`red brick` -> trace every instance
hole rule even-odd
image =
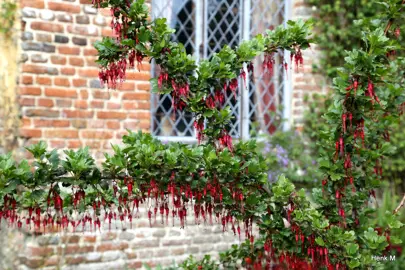
[[[93,121],[89,121],[88,126],[90,128],[98,129],[100,128],[104,128],[105,121],[103,120],[91,120]]]
[[[97,69],[85,69],[83,70],[79,70],[79,76],[85,77],[98,78],[98,76],[99,70]]]
[[[36,79],[36,83],[42,85],[51,85],[51,78],[47,77],[37,77]]]
[[[67,12],[68,13],[80,13],[80,5],[70,4],[66,3],[54,2],[48,2],[48,7],[50,10]]]
[[[123,102],[123,108],[126,110],[133,110],[137,109],[137,103],[133,102]]]
[[[129,118],[134,119],[148,119],[152,116],[151,115],[149,111],[141,112],[143,111],[136,111],[138,112],[131,113],[129,114]]]
[[[117,88],[117,90],[126,91],[133,91],[135,88],[135,83],[131,82],[124,82],[120,84],[119,84]]]
[[[68,89],[47,88],[46,88],[45,91],[45,95],[51,97],[70,97],[75,98],[77,97],[77,93],[76,90]]]
[[[88,91],[86,90],[82,90],[81,89],[80,94],[81,99],[87,99],[88,97]]]
[[[136,89],[140,91],[149,91],[150,89],[150,84],[148,83],[139,83],[136,85]]]
[[[108,129],[113,129],[117,130],[120,129],[120,122],[116,121],[108,121],[107,120],[106,125]]]
[[[149,81],[151,77],[149,71],[148,73],[142,72],[129,72],[126,74],[126,78],[127,80],[144,81]]]
[[[91,149],[100,149],[101,143],[100,145],[100,141],[86,141],[88,142],[84,142],[84,146],[87,146]]]
[[[96,249],[96,251],[101,251],[118,250],[123,250],[127,248],[128,248],[128,243],[120,242],[122,243],[115,243],[107,242],[99,245]]]
[[[23,127],[27,127],[31,125],[31,119],[29,118],[22,118],[21,121]]]
[[[37,87],[33,87],[25,86],[24,87],[20,87],[19,89],[20,95],[41,95],[41,88]]]
[[[74,107],[75,106],[77,108],[82,109],[86,109],[88,108],[88,104],[86,100],[76,100],[75,103]]]
[[[54,79],[54,84],[57,86],[64,86],[69,87],[70,85],[69,79],[65,78],[58,77]]]
[[[127,266],[128,266],[129,269],[138,269],[142,268],[143,264],[143,262],[141,261],[131,261],[133,262],[129,262]]]
[[[80,53],[80,48],[76,47],[64,46],[59,46],[58,48],[58,52],[62,54],[71,55],[79,55]]]
[[[61,74],[64,75],[74,75],[76,71],[75,70],[74,68],[62,68],[61,70]]]
[[[41,33],[41,32],[36,34],[36,41],[43,42],[47,42],[51,43],[52,41],[52,36],[51,34]]]
[[[102,34],[100,34],[104,37],[114,37],[114,35],[113,31],[109,28],[102,28]]]
[[[98,55],[98,51],[95,49],[93,48],[89,48],[91,49],[84,49],[83,52],[85,56],[96,56]]]
[[[92,0],[80,0],[80,4],[92,4]]]
[[[119,103],[112,102],[108,102],[107,105],[107,109],[119,109],[121,108],[121,104]]]
[[[87,66],[91,66],[98,67],[98,64],[95,62],[97,58],[93,57],[86,57],[86,64]]]
[[[65,259],[65,263],[69,265],[75,265],[80,264],[85,262],[85,257],[80,257],[82,256],[77,257],[73,257],[67,256]]]
[[[33,125],[36,127],[69,127],[70,125],[70,121],[66,120],[55,120],[37,119],[33,119]]]
[[[21,3],[20,8],[29,7],[39,9],[44,9],[45,5],[43,0],[21,0],[20,3]]]
[[[78,132],[77,130],[65,129],[53,129],[49,130],[45,130],[45,137],[52,138],[78,138]]]
[[[148,93],[136,93],[130,92],[132,93],[124,93],[122,98],[125,100],[149,100],[150,98],[150,94]]]
[[[34,65],[28,64],[24,64],[22,67],[22,72],[38,74],[42,74],[46,73],[46,67],[44,66]]]
[[[73,57],[69,58],[69,64],[73,66],[84,66],[84,60],[82,58],[76,57]]]
[[[91,243],[95,243],[97,238],[96,236],[84,236],[83,238],[84,242]]]
[[[63,25],[46,22],[41,22],[33,21],[31,24],[31,29],[36,30],[51,32],[56,32],[61,33],[65,30],[64,29]]]
[[[57,106],[60,107],[71,107],[72,105],[72,100],[62,99],[58,99],[57,101],[56,99]]]
[[[140,109],[149,110],[150,108],[150,102],[137,102],[136,105],[138,109]]]
[[[68,62],[67,61],[66,57],[57,55],[52,55],[51,58],[51,62],[54,64],[60,65],[64,65]]]
[[[87,121],[83,119],[72,119],[71,124],[72,122],[72,126],[78,129],[82,129],[87,127]]]
[[[90,107],[93,108],[104,108],[104,103],[103,101],[99,101],[93,100],[92,102],[91,100]]]
[[[31,76],[22,76],[21,81],[22,84],[29,85],[33,84],[33,77]]]
[[[42,137],[42,130],[38,129],[22,128],[19,132],[21,137],[32,138],[38,138]]]
[[[74,25],[76,26],[68,25],[67,27],[67,31],[74,34],[88,36],[98,36],[98,28],[92,25],[90,26],[80,26]]]
[[[124,129],[135,130],[139,128],[140,126],[140,121],[125,121],[124,124]]]
[[[58,253],[61,254],[62,252],[66,254],[73,254],[88,253],[94,251],[94,247],[92,246],[80,246],[76,244],[75,245],[71,245],[65,246],[67,247],[63,249],[61,248],[58,249]]]
[[[53,107],[54,105],[54,101],[51,99],[39,99],[38,102],[38,106],[49,107]]]
[[[68,143],[68,148],[78,148],[82,147],[82,142],[79,140],[69,140]]]
[[[50,147],[53,148],[65,148],[66,144],[65,145],[65,140],[51,140],[50,143]]]
[[[92,93],[94,98],[97,99],[110,99],[110,93],[106,91],[97,90],[93,90]]]
[[[19,104],[22,106],[35,106],[35,99],[33,98],[20,98],[19,100]]]
[[[88,139],[109,139],[113,138],[113,133],[110,131],[91,131],[87,130],[82,132],[82,137]]]
[[[76,87],[82,87],[87,85],[87,80],[83,79],[73,79],[72,82],[73,82],[73,86]]]
[[[90,111],[72,110],[65,110],[64,109],[63,114],[67,116],[65,117],[72,118],[92,118],[94,114],[94,112]]]
[[[127,116],[127,114],[123,112],[105,111],[99,111],[101,112],[97,112],[97,117],[100,119],[125,119]]]

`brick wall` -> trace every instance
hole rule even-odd
[[[294,72],[292,72],[292,80],[291,117],[288,121],[300,131],[302,128],[303,115],[306,105],[304,102],[304,96],[307,94],[319,93],[317,94],[326,94],[329,88],[328,87],[329,83],[324,76],[318,73],[314,73],[312,68],[314,64],[316,65],[321,55],[321,51],[319,47],[315,45],[311,45],[311,48],[303,52],[304,66],[299,68],[299,72],[296,72],[294,66]],[[292,0],[292,6],[291,15],[293,20],[301,19],[305,20],[310,18],[315,7],[311,7],[305,4],[306,0]]]
[[[98,78],[98,68],[95,62],[97,53],[92,44],[103,36],[111,35],[109,11],[104,9],[98,12],[88,4],[89,0],[50,1],[46,0],[21,0],[23,25],[21,41],[22,57],[22,63],[20,73],[19,101],[22,118],[22,126],[20,130],[21,146],[41,140],[45,140],[51,148],[76,148],[88,145],[99,158],[103,150],[110,148],[110,143],[118,143],[127,128],[133,130],[149,130],[150,124],[150,99],[149,90],[150,66],[149,62],[143,62],[141,71],[128,72],[126,81],[115,91],[109,91],[101,88]]]

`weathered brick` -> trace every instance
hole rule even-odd
[[[25,86],[24,87],[20,87],[19,90],[20,95],[41,95],[41,88],[37,87]]]
[[[149,100],[150,98],[150,94],[148,93],[144,93],[132,92],[130,93],[124,93],[122,98],[125,100]]]
[[[68,142],[68,146],[67,146],[69,149],[74,148],[78,148],[82,147],[82,142],[79,140],[69,140]]]
[[[104,108],[104,103],[103,101],[99,101],[95,100],[97,101],[91,101],[90,106],[92,108]]]
[[[39,75],[36,79],[36,83],[42,85],[51,85],[51,78],[49,77],[39,77]]]
[[[79,109],[87,109],[88,107],[88,102],[85,100],[76,100],[74,104],[75,107]]]
[[[60,107],[71,107],[72,105],[72,100],[64,99],[58,99],[57,101],[56,99],[57,106]]]
[[[22,106],[35,106],[35,99],[33,98],[20,98],[19,100],[19,104]]]
[[[38,74],[43,74],[45,73],[51,75],[56,75],[58,74],[58,70],[56,68],[43,66],[28,64],[24,64],[22,67],[22,71],[24,72]]]
[[[50,130],[45,130],[44,133],[45,137],[50,138],[78,138],[78,132],[77,130],[65,129],[52,129]]]
[[[135,83],[131,82],[123,82],[118,85],[117,90],[126,91],[133,91],[135,88]]]
[[[44,262],[44,259],[42,258],[26,258],[22,260],[22,263],[31,268],[38,268],[42,266]]]
[[[37,33],[36,36],[36,41],[43,42],[52,42],[52,35],[43,33]]]
[[[67,46],[59,46],[58,48],[58,52],[62,54],[73,55],[79,55],[80,53],[80,48]]]
[[[67,43],[69,42],[69,38],[66,36],[59,35],[55,35],[54,42],[59,43]]]
[[[86,77],[97,78],[98,76],[99,70],[97,69],[85,69],[83,70],[79,70],[79,76]]]
[[[35,21],[31,23],[31,29],[36,30],[44,31],[49,32],[56,32],[61,33],[64,31],[64,27],[62,25],[58,24],[51,23],[47,22],[39,22]]]
[[[21,39],[24,41],[34,40],[33,39],[33,33],[31,32],[23,32],[21,35]]]
[[[65,259],[65,263],[71,265],[75,265],[80,264],[85,262],[86,260],[84,256],[66,256]]]
[[[84,60],[82,58],[76,57],[70,57],[69,60],[69,64],[73,66],[84,66]]]
[[[106,17],[100,16],[102,15],[97,15],[94,19],[94,21],[93,21],[95,25],[104,26],[108,25],[107,24],[107,22],[105,18]]]
[[[121,108],[121,103],[113,102],[108,102],[107,105],[107,109],[111,109],[116,110]]]
[[[51,21],[55,19],[55,16],[53,12],[49,10],[45,9],[46,10],[41,10],[40,15],[40,17],[42,20]]]
[[[74,87],[83,87],[87,86],[87,80],[79,78],[77,79],[73,79],[72,82]]]
[[[35,63],[46,63],[48,61],[48,57],[44,56],[46,55],[40,54],[35,54],[31,55],[31,61]]]
[[[120,123],[116,121],[108,121],[106,122],[106,126],[109,130],[110,129],[118,130],[120,127]],[[120,237],[121,239],[121,236]]]
[[[87,5],[85,5],[84,8],[84,12],[87,14],[97,14],[97,9],[91,6]],[[83,4],[82,1],[83,1],[87,2],[91,0],[80,0],[81,4]],[[89,4],[91,3],[86,3]]]
[[[86,46],[87,44],[87,39],[84,38],[74,37],[72,39],[73,44],[81,46]]]
[[[54,105],[54,101],[51,99],[38,99],[38,106],[47,107],[53,107]]]
[[[66,57],[63,56],[53,55],[52,54],[51,59],[52,64],[63,65],[65,65],[67,61]]]
[[[52,110],[46,109],[27,109],[25,114],[26,116],[41,117],[48,117],[55,118],[60,116],[59,111]]]
[[[61,77],[58,77],[54,78],[54,84],[57,86],[64,86],[69,87],[70,85],[69,79],[67,78]]]
[[[90,82],[90,87],[93,88],[102,88],[101,85],[101,84],[100,80],[96,79],[92,80]]]
[[[67,27],[67,31],[70,33],[79,35],[90,36],[97,36],[98,34],[98,28],[92,25],[85,26],[81,26],[75,25],[77,26],[68,25]]]
[[[118,242],[106,242],[104,243],[103,243],[98,246],[97,245],[96,251],[105,252],[103,251],[116,250],[123,250],[127,248],[128,248],[128,243],[122,242],[116,243]]]
[[[89,262],[99,262],[101,261],[101,257],[102,253],[95,252],[91,252],[86,255],[86,261]]]
[[[69,97],[76,98],[77,96],[77,91],[72,89],[66,89],[50,88],[46,88],[45,91],[45,95],[51,97]]]
[[[31,8],[42,9],[45,7],[44,2],[43,0],[21,0],[20,3],[22,8],[29,7]]]
[[[110,131],[92,131],[86,130],[81,133],[83,138],[90,139],[109,139],[113,138],[113,133]]]
[[[23,7],[22,10],[22,17],[27,18],[35,18],[36,16],[36,11],[33,9],[28,7],[24,7],[24,2],[25,4],[29,1],[25,0],[23,0],[21,1],[23,5],[21,6]],[[43,1],[38,1],[41,2],[43,3]]]
[[[71,118],[92,118],[94,114],[95,113],[91,111],[71,110],[64,110],[63,113],[66,117]]]
[[[125,119],[127,116],[127,114],[123,112],[107,111],[99,111],[101,112],[97,112],[97,117],[100,119]]]
[[[80,13],[80,5],[64,3],[56,2],[48,2],[48,7],[50,10],[67,12],[68,13]]]
[[[40,138],[42,135],[42,130],[38,129],[23,128],[19,130],[19,133],[21,137],[31,138],[33,137]]]
[[[65,140],[50,140],[50,147],[55,148],[64,148],[66,147],[66,143]]]
[[[64,75],[74,75],[76,72],[75,68],[65,67],[63,68],[61,68],[61,74]]]
[[[58,21],[63,22],[72,22],[73,20],[72,16],[68,14],[58,14],[56,17]]]
[[[77,15],[76,18],[76,23],[81,24],[89,24],[90,22],[89,16],[85,15]]]
[[[24,76],[26,75],[22,76],[21,81],[21,83],[25,85],[29,85],[33,84],[33,77],[31,76]]]

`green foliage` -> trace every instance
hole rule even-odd
[[[0,34],[2,34],[6,37],[9,37],[13,30],[12,28],[13,28],[16,18],[17,6],[16,2],[13,0],[3,0],[0,6]]]

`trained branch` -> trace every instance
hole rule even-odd
[[[405,202],[405,192],[404,195],[400,203],[397,207],[393,212],[394,215],[398,213],[400,209],[404,206]]]

